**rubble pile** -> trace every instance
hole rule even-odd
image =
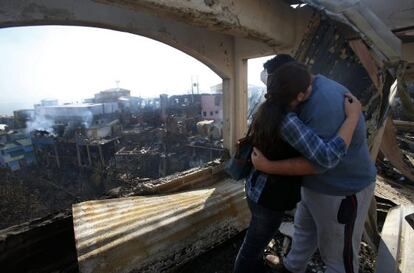
[[[126,130],[123,134],[118,145],[118,150],[115,154],[115,168],[121,173],[126,173],[121,177],[124,181],[129,179],[128,184],[135,180],[135,177],[157,179],[175,173],[184,171],[193,167],[199,166],[222,156],[224,152],[223,144],[221,139],[215,140],[206,136],[201,135],[196,132],[185,131],[185,133],[172,129],[171,120],[166,129],[162,127],[158,128],[146,127],[139,129],[138,128]],[[176,126],[179,123],[174,120]]]
[[[362,241],[360,249],[360,273],[374,273],[375,269],[375,263],[376,253],[372,250],[370,246]],[[276,235],[272,241],[271,247],[270,247],[264,252],[267,253],[276,254],[280,256],[284,255],[288,252],[288,248],[286,248],[286,236],[279,232]],[[325,272],[326,268],[321,258],[319,251],[316,251],[308,265],[306,273],[321,273]],[[293,218],[286,218],[284,219],[293,222]]]
[[[220,273],[231,273],[233,269],[233,264],[241,244],[242,244],[245,233],[243,232],[235,237],[212,250],[196,258],[182,267],[178,268],[176,272],[185,273],[193,273],[196,267],[198,273],[209,273],[213,272]],[[362,242],[360,250],[360,269],[359,273],[374,273],[375,269],[375,263],[376,253],[364,242]],[[276,254],[280,256],[285,254],[287,250],[285,242],[286,236],[279,232],[274,237],[268,248],[265,250],[264,254]],[[313,256],[307,267],[306,273],[323,273],[326,268],[322,260],[318,251]],[[286,216],[284,221],[292,222],[293,218],[289,216]],[[276,272],[269,268],[268,273]]]
[[[0,229],[17,224],[64,209],[70,209],[74,203],[92,199],[100,199],[105,192],[107,197],[125,194],[151,192],[152,184],[163,184],[158,179],[199,166],[221,157],[225,152],[222,139],[222,94],[201,94],[168,96],[163,94],[159,98],[145,99],[131,96],[130,90],[115,88],[98,92],[94,98],[86,99],[84,103],[74,104],[59,104],[57,100],[43,100],[31,110],[15,110],[15,124],[10,123],[12,130],[2,130],[0,135],[1,161],[0,168],[4,168],[0,181],[0,218],[5,219],[0,225]],[[196,126],[200,122],[205,125]]]

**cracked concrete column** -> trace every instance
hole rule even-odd
[[[234,95],[233,99],[234,109],[233,108],[234,126],[233,128],[234,132],[234,145],[238,139],[242,138],[246,132],[247,124],[247,111],[248,105],[247,82],[247,59],[242,57],[237,51],[237,47],[235,51],[234,76]]]
[[[223,79],[223,98],[224,128],[223,132],[224,142],[224,146],[229,150],[232,155],[235,151],[235,147],[237,140],[243,137],[246,132],[247,124],[247,103],[248,99],[247,92],[247,59],[243,58],[239,55],[235,53],[233,72],[233,77],[228,79]]]

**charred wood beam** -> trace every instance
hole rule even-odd
[[[412,132],[414,133],[414,122],[408,121],[397,120],[393,120],[393,122],[396,128],[399,130],[403,131]]]
[[[59,169],[60,167],[60,162],[59,155],[58,153],[56,144],[54,144],[54,150],[57,166]]]
[[[365,69],[368,73],[373,84],[380,93],[382,90],[383,85],[381,75],[379,69],[378,64],[372,56],[369,49],[361,39],[357,39],[359,40],[352,40],[348,42],[350,46],[354,52],[358,57],[361,63]],[[382,97],[382,92],[381,95]]]
[[[88,144],[84,145],[86,146],[87,155],[88,159],[88,162],[89,166],[92,166],[92,162],[91,158],[90,149]]]
[[[80,145],[76,144],[77,158],[78,162],[78,166],[81,167],[82,167],[82,163],[80,153],[79,146]]]
[[[382,142],[381,147],[381,151],[394,167],[398,170],[405,176],[412,181],[414,181],[414,175],[411,166],[409,166],[403,161],[404,156],[400,149],[398,145],[394,126],[391,118],[387,118],[386,124]]]
[[[102,148],[99,144],[98,147],[99,155],[102,166],[105,166],[105,161],[103,155]]]

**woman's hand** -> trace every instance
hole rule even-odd
[[[361,104],[357,98],[350,93],[349,92],[345,94],[345,99],[344,106],[345,110],[346,118],[338,132],[338,134],[344,141],[348,148],[351,143],[353,134],[356,127],[359,121],[360,116],[362,107]]]
[[[267,172],[267,168],[269,164],[270,161],[263,155],[261,151],[254,147],[251,155],[251,159],[252,163],[256,170],[258,170],[266,173]]]
[[[344,101],[345,109],[345,113],[348,119],[349,118],[359,120],[359,117],[362,110],[362,106],[359,100],[349,92],[345,93],[345,103]]]

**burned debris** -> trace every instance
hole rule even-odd
[[[159,98],[145,99],[131,96],[128,89],[114,88],[97,93],[94,97],[80,104],[67,104],[59,105],[57,100],[50,99],[44,100],[32,110],[15,111],[15,126],[1,131],[0,155],[3,169],[2,189],[13,190],[13,180],[20,181],[20,198],[3,198],[2,228],[36,217],[44,216],[60,209],[70,208],[72,203],[99,197],[112,188],[121,187],[135,187],[151,179],[156,179],[202,165],[207,162],[222,157],[225,152],[222,140],[222,94],[201,94],[168,96],[163,94]],[[25,202],[34,206],[28,214],[6,209],[14,206],[19,207],[19,202]],[[31,192],[31,201],[24,197]],[[45,190],[45,186],[52,189]]]

